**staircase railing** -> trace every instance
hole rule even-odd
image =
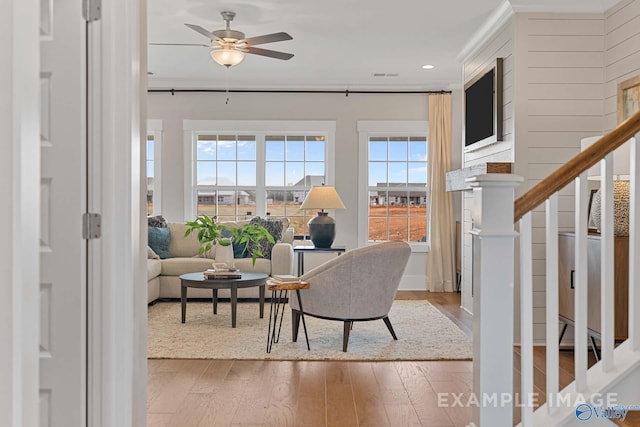
[[[596,393],[605,392],[635,369],[640,369],[640,236],[636,236],[640,220],[640,111],[543,180],[514,202],[514,190],[523,179],[513,175],[489,174],[469,178],[474,194],[472,214],[474,313],[474,396],[478,403],[474,408],[474,423],[479,426],[513,426],[513,402],[519,402],[521,426],[563,425],[570,419],[577,420],[576,404]],[[575,182],[575,261],[574,382],[562,390],[559,389],[559,323],[558,272],[559,192]],[[614,252],[613,151],[628,141],[630,145],[629,284],[628,340],[616,348],[614,333]],[[594,335],[587,328],[588,314],[587,261],[589,191],[587,181],[587,169],[601,162],[602,223],[601,228],[601,321],[601,361],[588,369],[588,339]],[[536,389],[542,389],[548,402],[535,411],[537,395],[534,391],[533,274],[533,244],[534,240],[532,211],[545,202],[544,224],[545,232],[535,234],[535,243],[544,243],[546,307],[546,385],[536,383]],[[514,317],[515,247],[516,232],[514,222],[519,224],[519,246],[518,277],[520,324],[520,343],[514,343],[513,334]],[[514,344],[520,344],[520,390],[513,390],[513,362]]]

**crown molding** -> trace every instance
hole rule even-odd
[[[457,56],[456,59],[462,63],[470,57],[474,53],[508,21],[513,16],[515,12],[509,0],[504,0],[484,22],[480,27],[473,35]]]

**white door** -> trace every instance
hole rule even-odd
[[[83,239],[82,218],[86,208],[86,58],[85,23],[82,13],[82,2],[78,0],[41,1],[41,201],[40,346],[40,426],[73,427],[86,425],[86,283],[87,241]]]

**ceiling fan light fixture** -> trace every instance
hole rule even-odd
[[[243,61],[245,56],[243,52],[232,49],[224,48],[222,49],[212,50],[210,54],[213,60],[219,64],[224,66],[228,68],[229,67],[237,65]]]

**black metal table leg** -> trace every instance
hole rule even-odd
[[[296,293],[297,297],[300,308],[300,315],[302,320],[305,337],[308,350],[310,352],[310,348],[305,320],[303,307],[300,295],[300,292],[297,288]]]
[[[270,353],[272,348],[273,340],[272,342],[271,324],[273,317],[275,300],[276,298],[276,292],[277,291],[273,290],[270,305],[269,318],[269,322],[267,338],[267,350],[266,348],[267,353]],[[274,330],[275,328],[275,320],[274,322]]]
[[[277,343],[279,342],[280,334],[283,320],[284,316],[286,301],[287,303],[288,291],[286,290],[282,291],[281,289],[279,299],[279,305],[277,306],[281,307],[280,320],[280,324],[278,330],[277,337],[275,341]],[[284,291],[284,297],[282,297],[283,293]],[[274,326],[275,328],[275,323]]]

